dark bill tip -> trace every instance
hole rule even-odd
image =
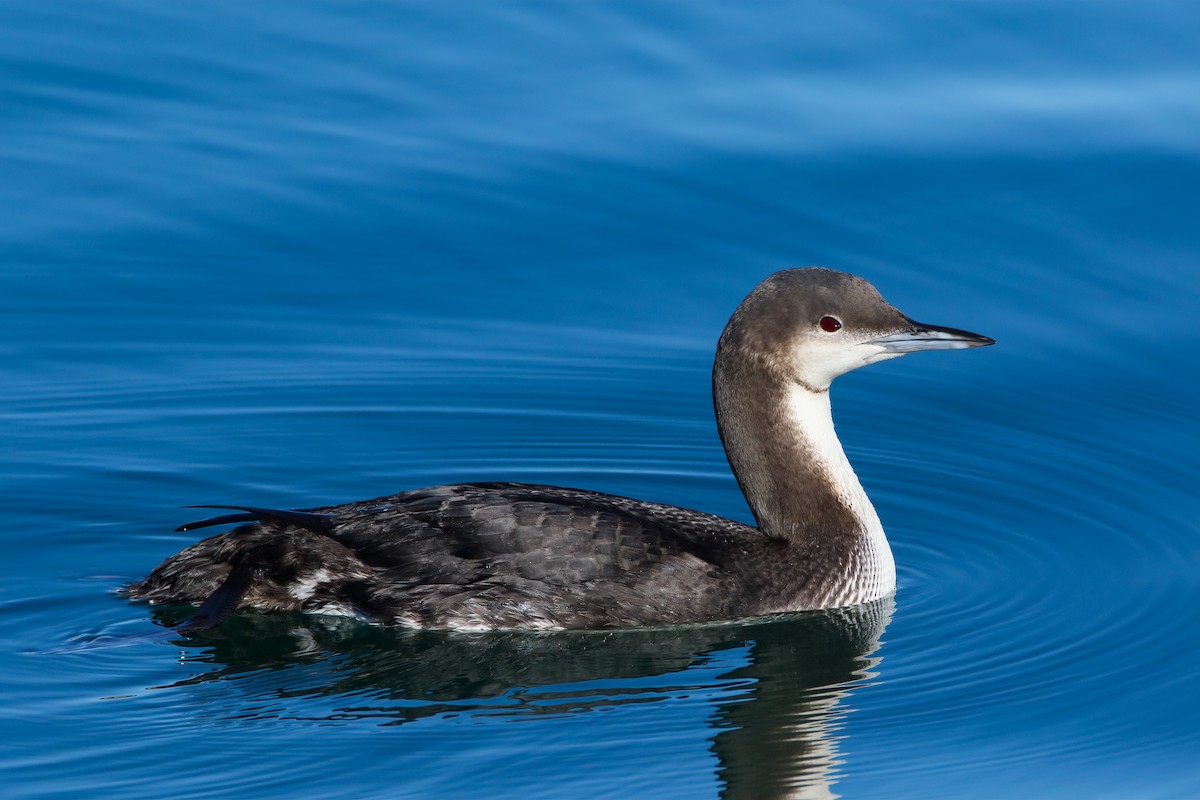
[[[881,346],[888,352],[900,354],[926,350],[938,350],[961,349],[993,345],[996,341],[985,336],[962,330],[913,322],[911,328],[897,333],[889,334],[870,340],[869,344]]]

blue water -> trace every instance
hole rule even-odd
[[[0,766],[6,798],[558,797],[1185,798],[1200,796],[1200,452],[1195,344],[1200,306],[1200,14],[1191,3],[753,3],[10,3],[0,7],[0,597]],[[204,502],[306,507],[456,480],[528,480],[605,490],[749,519],[713,426],[707,379],[716,336],[740,297],[774,269],[813,263],[863,274],[913,318],[995,336],[993,349],[913,356],[843,377],[833,388],[838,430],[894,544],[901,585],[894,604],[752,624],[601,633],[456,635],[392,631],[334,618],[240,614],[211,636],[179,637],[160,613],[113,593],[194,538],[170,532]]]

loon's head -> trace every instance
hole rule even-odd
[[[732,316],[717,350],[764,365],[784,378],[817,392],[826,391],[835,378],[857,368],[921,350],[961,349],[995,344],[993,339],[963,330],[917,323],[887,302],[869,282],[852,274],[816,267],[778,271],[764,280],[748,295]]]

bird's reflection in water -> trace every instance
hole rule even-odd
[[[348,620],[320,616],[239,614],[211,633],[178,641],[187,648],[189,664],[205,663],[204,672],[172,685],[178,687],[218,681],[239,695],[236,710],[219,703],[231,716],[307,716],[297,700],[322,698],[311,715],[324,723],[369,720],[390,726],[437,715],[572,715],[630,703],[650,703],[692,694],[715,704],[711,742],[724,798],[831,797],[839,760],[834,732],[838,725],[840,701],[865,679],[894,606],[891,597],[864,606],[738,623],[608,631],[459,633],[374,627]],[[159,621],[175,621],[168,610],[158,609]]]

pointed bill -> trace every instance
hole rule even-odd
[[[901,354],[926,350],[942,350],[971,348],[995,344],[995,339],[962,330],[913,322],[911,328],[900,332],[889,334],[870,340],[868,344],[880,346],[888,353]]]

